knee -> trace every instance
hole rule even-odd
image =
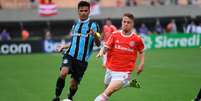
[[[116,92],[118,89],[119,88],[115,87],[114,88],[112,92]]]
[[[79,87],[76,85],[71,85],[72,90],[73,89],[77,89]]]
[[[118,91],[118,88],[115,87],[111,89],[107,89],[105,92],[105,93],[107,96],[111,96],[114,92]]]
[[[108,86],[108,84],[105,84],[105,90]]]
[[[62,68],[60,72],[60,77],[65,78],[66,77],[68,73],[68,69],[66,68]]]
[[[111,93],[115,92],[119,89],[116,88],[111,89],[107,90]]]
[[[71,80],[71,88],[73,89],[77,89],[78,88],[78,84],[75,80]]]

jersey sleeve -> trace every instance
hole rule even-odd
[[[74,22],[73,27],[72,25],[71,29],[69,33],[68,32],[69,36],[68,38],[71,39],[74,35],[75,37],[76,28],[77,22]]]
[[[100,33],[100,29],[99,25],[95,22],[92,22],[91,29],[95,30],[93,31],[96,32]]]
[[[114,34],[111,34],[110,36],[104,45],[104,47],[111,48],[113,46],[114,42]]]
[[[144,50],[144,45],[143,41],[141,37],[139,37],[138,45],[137,46],[138,52],[142,53]]]
[[[105,33],[107,28],[108,27],[104,25],[103,27],[103,31],[101,32]]]
[[[113,24],[112,27],[112,32],[117,31],[117,29]]]

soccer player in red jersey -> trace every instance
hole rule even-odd
[[[112,23],[110,18],[107,18],[105,22],[105,25],[103,27],[103,32],[101,38],[105,43],[109,37],[112,33],[113,32],[117,30],[117,29]]]
[[[106,88],[100,95],[95,98],[95,101],[108,101],[110,96],[115,92],[119,90],[124,87],[129,86],[130,82],[130,76],[131,72],[135,69],[135,65],[138,52],[139,53],[140,63],[137,69],[137,73],[138,75],[143,71],[144,63],[144,53],[143,55],[144,46],[143,42],[140,36],[139,36],[133,31],[134,23],[134,17],[133,15],[129,13],[125,13],[122,18],[122,30],[117,31],[112,33],[112,34],[107,41],[104,46],[99,52],[96,57],[104,56],[103,55],[106,51],[108,54],[108,58],[106,64],[106,71],[104,83],[105,83]]]
[[[110,18],[107,18],[105,21],[105,25],[103,26],[103,30],[101,36],[102,44],[105,44],[108,39],[113,32],[116,31],[117,31],[117,29],[112,23]],[[105,68],[107,58],[107,53],[103,55],[103,65]]]

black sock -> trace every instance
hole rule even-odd
[[[78,88],[77,87],[74,89],[73,90],[70,86],[69,90],[68,99],[73,100],[73,96],[74,96]]]
[[[60,96],[65,85],[65,77],[64,79],[60,77],[57,79],[56,88],[56,92],[55,93],[58,98]]]
[[[198,101],[201,99],[201,88],[195,100]]]

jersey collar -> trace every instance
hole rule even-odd
[[[91,19],[89,18],[83,21],[79,19],[78,21],[81,23],[85,23],[89,21]]]
[[[125,37],[130,37],[136,33],[134,32],[136,31],[132,30],[130,35],[125,35],[123,34],[123,30],[120,30],[122,36]]]

